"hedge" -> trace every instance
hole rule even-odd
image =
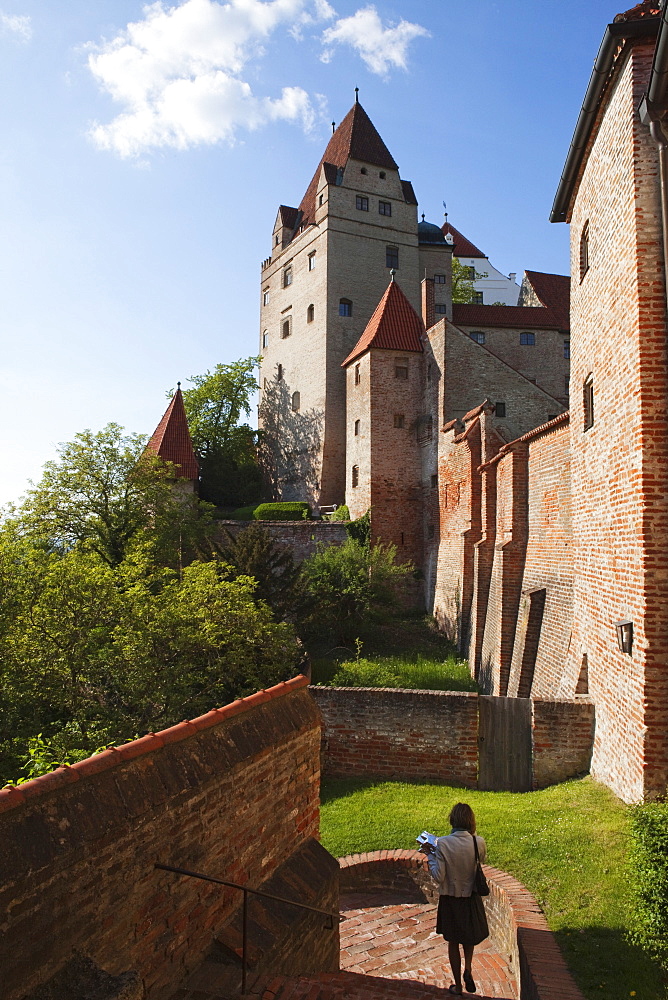
[[[668,801],[637,806],[632,809],[631,824],[630,878],[634,905],[631,936],[633,941],[640,946],[668,972]]]
[[[264,503],[257,506],[253,513],[254,520],[296,520],[309,519],[312,510],[307,502],[277,502],[275,503]]]

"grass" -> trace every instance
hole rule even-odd
[[[454,647],[444,635],[438,631],[432,618],[403,616],[368,630],[358,652],[352,647],[338,647],[328,650],[320,648],[311,649],[313,683],[328,685],[334,683],[344,686],[381,686],[436,690],[478,691],[477,684],[470,675],[467,663],[459,658]],[[335,676],[343,667],[344,675],[335,680]]]
[[[640,1000],[664,1000],[668,995],[658,967],[642,952],[625,939],[629,921],[626,861],[629,839],[629,811],[608,789],[587,778],[529,793],[481,792],[439,784],[396,783],[346,779],[324,781],[322,790],[321,833],[323,845],[335,856],[374,849],[415,847],[415,836],[425,828],[439,835],[449,832],[446,821],[451,806],[461,798],[469,802],[477,815],[480,833],[486,838],[489,863],[516,876],[537,897],[575,978],[585,996],[618,1000],[635,996]]]

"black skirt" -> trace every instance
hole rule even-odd
[[[481,897],[475,893],[468,897],[457,897],[440,894],[437,915],[436,932],[443,936],[445,940],[465,945],[477,945],[489,936],[489,930],[483,903]]]

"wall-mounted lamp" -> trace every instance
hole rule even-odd
[[[631,654],[633,642],[633,621],[629,619],[625,619],[614,623],[616,631],[618,645],[621,652]]]

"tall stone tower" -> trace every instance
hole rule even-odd
[[[343,503],[346,486],[346,380],[342,364],[359,339],[387,287],[391,269],[395,270],[404,294],[416,311],[420,311],[420,271],[416,198],[410,183],[400,178],[398,166],[361,105],[357,101],[333,134],[298,209],[280,205],[272,236],[272,254],[262,264],[260,348],[263,359],[260,375],[260,426],[263,431],[263,460],[275,498],[309,500],[313,505]]]

